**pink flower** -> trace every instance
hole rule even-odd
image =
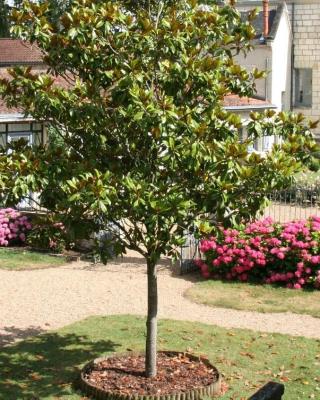
[[[248,275],[246,274],[241,274],[240,276],[240,280],[243,281],[247,281],[248,279]]]
[[[299,262],[298,264],[297,262],[297,267],[300,271],[301,270],[304,268],[304,263],[303,262]]]
[[[215,266],[219,266],[221,263],[220,259],[218,257],[216,260],[215,258],[212,262],[212,265]]]
[[[209,270],[208,265],[204,263],[204,264],[201,265],[201,270],[202,274],[209,272]]]
[[[299,283],[295,283],[293,286],[293,288],[299,290],[297,289],[301,289],[301,285]]]
[[[281,242],[278,238],[273,238],[269,239],[268,243],[273,246],[278,246],[282,243]]]
[[[277,255],[278,258],[282,260],[285,258],[285,254],[281,252],[280,251]]]
[[[312,256],[310,262],[313,264],[319,264],[320,258],[319,256]]]

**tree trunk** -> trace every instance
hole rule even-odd
[[[157,278],[157,274],[156,265],[154,261],[147,259],[148,292],[148,311],[147,320],[146,327],[147,325],[146,348],[146,365],[145,365],[147,377],[152,377],[156,376],[157,372],[157,317],[158,301]]]

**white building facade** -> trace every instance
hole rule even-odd
[[[320,0],[238,0],[237,7],[243,13],[254,8],[258,8],[259,12],[255,26],[258,34],[254,43],[255,48],[248,57],[239,59],[241,63],[249,68],[255,66],[260,69],[269,71],[268,77],[257,84],[257,95],[277,106],[277,110],[292,110],[296,112],[300,112],[314,120],[320,119]],[[264,33],[265,15],[267,11],[268,17],[269,29]],[[314,132],[320,141],[320,125]]]

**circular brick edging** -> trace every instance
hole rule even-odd
[[[200,387],[192,390],[164,395],[122,395],[107,391],[97,387],[87,382],[84,376],[87,370],[91,368],[95,364],[97,364],[107,359],[115,357],[131,355],[141,355],[141,353],[136,353],[132,352],[128,353],[124,353],[108,356],[98,358],[86,364],[81,370],[79,386],[82,391],[87,395],[97,400],[198,400],[206,396],[212,397],[215,395],[219,395],[221,391],[221,377],[218,371],[209,361],[209,360],[203,357],[190,354],[186,352],[168,351],[161,351],[160,353],[171,355],[177,355],[182,354],[188,357],[193,361],[202,361],[207,366],[214,370],[217,377],[216,381],[207,386]]]

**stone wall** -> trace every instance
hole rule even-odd
[[[288,7],[292,24],[294,43],[294,68],[312,68],[312,107],[302,107],[298,108],[294,107],[295,111],[300,112],[315,120],[320,118],[320,0],[319,2],[303,0],[296,0],[294,5],[288,3]],[[319,127],[314,131],[320,140],[320,127]]]

